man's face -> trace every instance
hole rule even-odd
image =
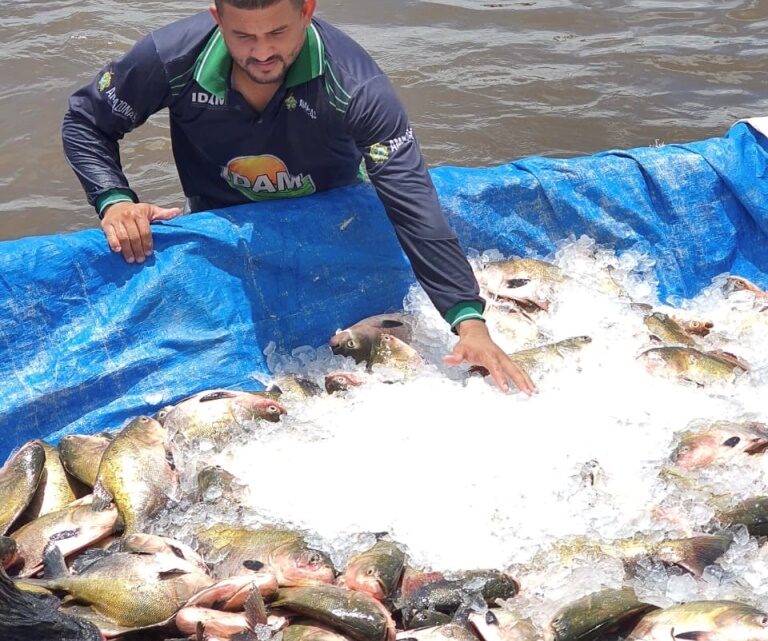
[[[297,57],[304,43],[306,29],[309,25],[317,0],[305,0],[302,9],[297,9],[291,0],[280,0],[271,6],[261,9],[239,9],[228,4],[223,5],[220,12],[213,6],[211,12],[220,28],[225,42],[235,64],[242,69],[253,82],[260,84],[281,83],[287,70]]]

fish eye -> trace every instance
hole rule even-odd
[[[741,439],[738,436],[734,436],[730,438],[723,442],[723,446],[730,447],[734,447],[739,443]]]
[[[279,413],[280,411],[278,407],[274,405],[270,405],[267,409],[268,412],[274,414]]]
[[[768,616],[762,615],[764,616],[760,616],[757,620],[758,625],[762,626],[763,627],[768,627]]]
[[[351,349],[355,349],[357,348],[357,344],[355,340],[353,339],[349,339],[346,343],[347,348]]]
[[[371,576],[373,576],[375,573],[375,568],[371,567],[366,571],[366,575]]]

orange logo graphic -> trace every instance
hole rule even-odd
[[[256,201],[309,195],[316,191],[315,185],[310,175],[296,174],[291,174],[283,161],[272,155],[238,157],[230,161],[222,171],[222,176],[230,186],[236,189],[252,200]]]

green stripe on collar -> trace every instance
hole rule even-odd
[[[197,60],[193,77],[198,84],[209,93],[223,100],[226,98],[231,70],[231,57],[219,28],[217,27]]]
[[[226,98],[231,70],[232,60],[218,26],[211,36],[196,62],[193,78],[207,92],[223,100]],[[296,59],[287,72],[285,82],[286,87],[291,88],[309,81],[323,74],[324,45],[313,23],[306,29],[306,36],[304,44]]]
[[[311,23],[307,30],[304,44],[298,56],[287,72],[285,84],[288,89],[307,82],[323,74],[324,46],[322,40],[314,25]]]

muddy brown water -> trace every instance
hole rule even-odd
[[[480,0],[318,0],[318,13],[361,41],[392,79],[408,109],[429,165],[493,166],[531,155],[566,157],[602,151],[697,140],[724,134],[736,119],[766,114],[768,82],[768,0],[522,0],[491,2]],[[152,29],[206,7],[203,1],[79,0],[0,0],[0,240],[92,228],[97,221],[61,151],[60,124],[69,94],[96,74],[102,65],[127,50],[135,40]],[[162,112],[127,137],[123,144],[123,162],[131,183],[145,200],[180,206],[183,200],[171,155],[167,118]]]

